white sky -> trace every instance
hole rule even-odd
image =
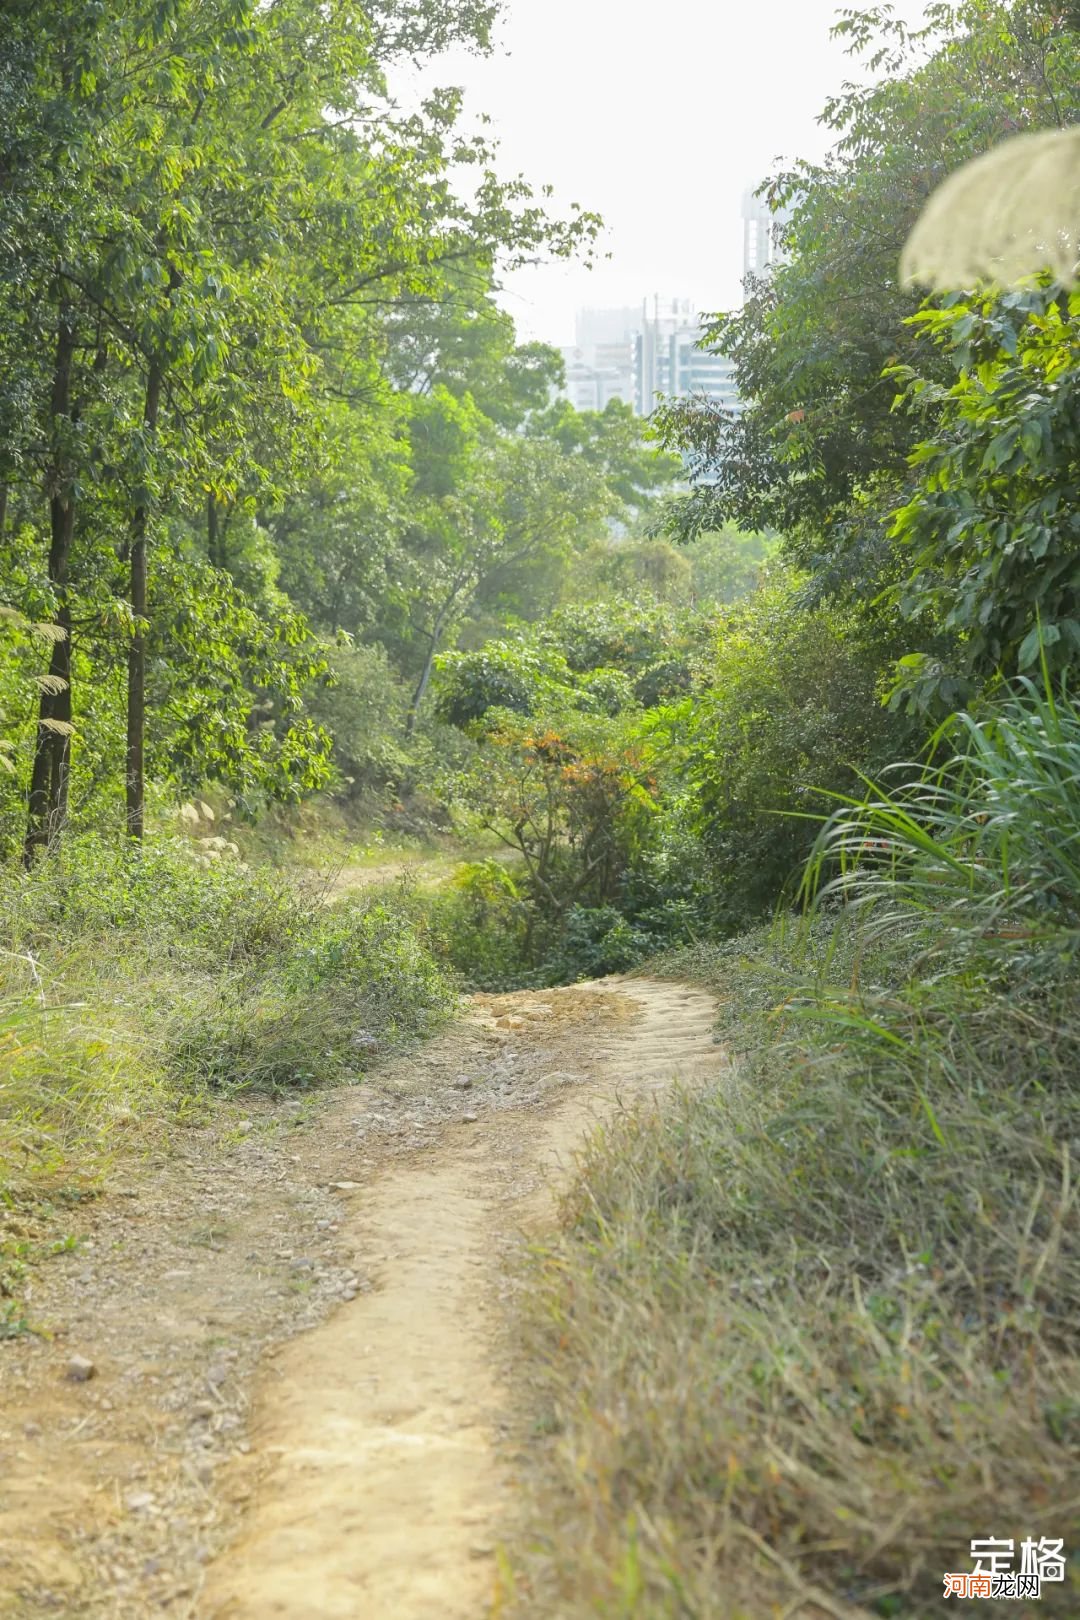
[[[523,173],[536,187],[550,182],[563,205],[575,201],[602,214],[606,228],[603,250],[612,255],[592,269],[560,264],[521,270],[509,278],[504,300],[523,336],[570,345],[578,307],[636,304],[645,296],[687,297],[707,311],[739,302],[742,259],[741,195],[769,173],[776,158],[821,157],[829,142],[816,121],[826,98],[860,70],[828,36],[839,0],[560,0],[505,0],[494,53],[486,59],[454,54],[424,70],[424,83],[463,85],[469,113],[487,113],[501,142],[501,173]],[[902,0],[895,9],[909,18],[921,13],[919,0]]]

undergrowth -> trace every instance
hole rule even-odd
[[[1061,1539],[1074,1560],[1036,1603],[985,1601],[986,1612],[1075,1618],[1080,1603],[1080,1239],[1075,1171],[1080,1147],[1080,1003],[1073,949],[1077,893],[1071,873],[1080,809],[1070,763],[1080,720],[1029,693],[989,718],[964,721],[952,763],[841,809],[820,843],[809,920],[678,953],[657,969],[712,988],[732,1066],[722,1086],[624,1116],[594,1140],[563,1210],[561,1237],[535,1260],[537,1307],[531,1320],[543,1454],[534,1520],[515,1565],[520,1614],[737,1620],[879,1617],[925,1620],[943,1613],[943,1574],[971,1569],[974,1537],[1013,1540]]]
[[[75,1165],[85,1175],[114,1136],[197,1113],[210,1093],[306,1087],[358,1076],[380,1048],[422,1035],[450,1009],[452,991],[430,955],[418,920],[390,896],[329,902],[325,890],[229,862],[199,868],[178,841],[128,851],[86,838],[28,872],[9,868],[0,896],[0,1200]]]

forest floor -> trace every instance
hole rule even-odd
[[[476,1620],[497,1610],[503,1537],[511,1533],[529,1470],[527,1398],[515,1360],[514,1309],[522,1245],[553,1220],[552,1191],[596,1121],[679,1080],[694,1084],[722,1073],[725,1058],[710,1034],[715,1008],[707,993],[649,979],[624,979],[547,991],[470,997],[459,1020],[420,1051],[385,1063],[361,1085],[294,1101],[251,1100],[248,1119],[190,1129],[168,1154],[118,1172],[101,1196],[73,1207],[64,1242],[30,1274],[29,1315],[36,1331],[0,1345],[0,1615],[5,1620],[141,1620],[157,1614],[206,1620],[431,1620]]]

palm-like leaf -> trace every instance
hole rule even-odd
[[[58,695],[68,689],[68,681],[62,677],[49,673],[35,675],[34,679],[42,692],[52,696]]]
[[[908,239],[901,258],[901,278],[908,284],[920,283],[939,290],[973,287],[985,282],[1008,286],[1046,270],[1066,286],[1077,282],[1080,265],[1080,131],[1080,127],[1019,135],[957,169],[931,196]]]

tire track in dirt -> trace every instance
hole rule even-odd
[[[497,1353],[506,1244],[513,1234],[546,1218],[551,1194],[591,1127],[625,1102],[659,1093],[677,1080],[692,1084],[720,1076],[724,1060],[711,1035],[713,1000],[684,986],[642,979],[474,1001],[473,1021],[520,1036],[522,1067],[561,1080],[553,1106],[466,1114],[425,1157],[396,1165],[354,1201],[345,1236],[374,1263],[374,1288],[274,1354],[256,1381],[252,1455],[234,1471],[233,1486],[252,1501],[235,1542],[211,1569],[198,1613],[212,1620],[480,1620],[496,1601],[494,1547],[512,1511],[513,1483],[499,1452],[499,1421],[510,1393],[500,1386]]]

